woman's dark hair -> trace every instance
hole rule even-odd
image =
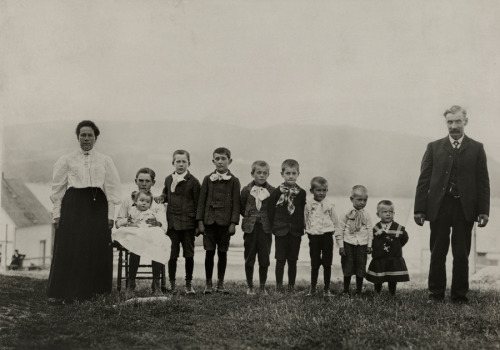
[[[85,127],[89,127],[93,129],[95,137],[96,137],[97,140],[98,135],[99,137],[100,131],[99,129],[93,121],[87,120],[83,120],[77,125],[76,132],[77,137],[79,136],[81,128]]]

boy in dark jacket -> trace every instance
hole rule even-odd
[[[285,181],[271,194],[268,207],[268,216],[272,227],[272,231],[275,236],[276,279],[278,292],[283,290],[283,282],[284,268],[286,261],[288,264],[288,288],[289,292],[294,292],[294,286],[296,277],[297,269],[296,265],[300,249],[301,237],[304,233],[304,211],[306,200],[306,192],[295,183],[299,175],[299,165],[297,161],[292,159],[287,159],[282,164],[282,169],[281,174]]]
[[[235,231],[235,226],[239,223],[240,207],[240,181],[230,172],[228,168],[232,161],[231,156],[231,152],[226,148],[221,147],[216,149],[213,153],[213,163],[216,167],[215,171],[204,178],[201,188],[196,217],[199,233],[204,235],[203,240],[204,248],[206,251],[205,266],[206,278],[206,286],[204,290],[204,294],[212,294],[212,280],[215,252],[216,248],[218,251],[218,282],[215,291],[222,293],[229,293],[224,287],[224,277],[227,264],[227,253],[230,241],[230,236],[234,235]]]
[[[185,259],[186,283],[185,292],[189,295],[195,294],[192,284],[192,278],[194,266],[194,249],[196,222],[196,212],[200,189],[200,183],[188,170],[190,163],[190,156],[188,152],[184,150],[176,150],[173,154],[173,159],[172,163],[175,169],[174,173],[166,177],[163,191],[160,199],[167,204],[167,214],[168,229],[167,234],[170,238],[172,243],[170,257],[168,264],[168,268],[170,284],[170,290],[173,294],[176,290],[176,277],[177,261],[180,251],[180,245],[182,245],[183,255]]]
[[[270,260],[269,258],[272,242],[271,226],[267,215],[268,197],[276,189],[267,183],[267,179],[269,175],[269,165],[264,161],[255,161],[252,165],[251,175],[255,179],[241,190],[241,203],[240,207],[243,218],[242,223],[242,229],[244,233],[244,244],[245,272],[248,286],[247,295],[255,295],[253,288],[253,275],[256,255],[258,254],[259,268],[260,292],[266,295],[265,287]]]

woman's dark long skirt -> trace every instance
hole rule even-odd
[[[89,299],[97,294],[110,293],[112,286],[113,254],[111,244],[111,232],[108,228],[108,206],[106,196],[100,188],[85,188],[81,189],[69,188],[62,199],[61,215],[59,226],[55,233],[55,240],[47,293],[48,297],[75,300]]]

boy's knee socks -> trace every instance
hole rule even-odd
[[[278,285],[282,285],[283,283],[284,268],[286,260],[277,260],[276,263],[276,267],[275,271],[276,275],[276,282]]]
[[[311,267],[311,285],[312,287],[316,287],[318,278],[319,271],[319,267]]]
[[[222,252],[218,251],[218,265],[217,263],[218,271],[218,280],[220,281],[224,281],[225,274],[227,263],[227,252]]]
[[[157,262],[153,261],[152,262],[152,267],[153,279],[160,279],[163,265]]]
[[[140,263],[140,256],[131,253],[129,256],[129,279],[135,280],[137,275],[138,268]]]
[[[396,291],[397,282],[389,282],[388,285],[390,294],[395,295]]]
[[[186,280],[191,281],[192,279],[193,272],[194,268],[194,257],[190,257],[185,259],[185,260]]]
[[[268,266],[259,266],[259,277],[260,285],[265,285],[267,280],[268,268]]]
[[[176,276],[177,260],[177,259],[170,258],[168,262],[168,268],[169,280],[175,280]]]
[[[295,284],[297,269],[296,261],[287,260],[288,266],[288,282],[289,286],[294,286]]]
[[[357,276],[356,277],[356,292],[359,293],[362,291],[363,283],[363,279],[365,278]]]
[[[324,288],[325,290],[329,288],[330,284],[331,276],[331,266],[325,266],[323,267],[324,273]]]
[[[253,287],[253,280],[254,266],[245,265],[245,272],[247,283],[249,287]]]
[[[211,280],[213,275],[214,259],[215,255],[215,251],[206,251],[205,264],[206,279],[209,280]]]
[[[344,276],[344,292],[348,292],[349,290],[351,280],[351,276]]]

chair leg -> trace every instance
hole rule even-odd
[[[128,250],[125,250],[125,287],[128,288],[129,284],[129,254]]]
[[[119,253],[118,265],[117,278],[117,291],[119,292],[121,291],[122,275],[123,259],[122,254],[122,250],[120,249],[118,249]]]

